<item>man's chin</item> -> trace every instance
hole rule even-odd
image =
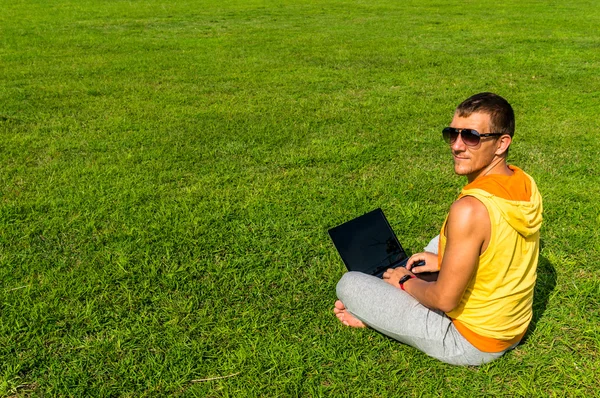
[[[467,170],[459,165],[457,165],[455,164],[454,168],[455,174],[462,176],[468,175],[470,172],[470,170]]]

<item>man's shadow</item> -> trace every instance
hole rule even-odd
[[[534,291],[533,306],[533,312],[532,319],[527,332],[520,344],[526,343],[528,339],[535,331],[538,322],[544,314],[551,293],[554,289],[556,285],[557,275],[554,267],[547,258],[541,255],[539,257],[537,272],[537,279]]]

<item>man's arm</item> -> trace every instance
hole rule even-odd
[[[458,306],[468,284],[476,270],[480,254],[486,249],[490,238],[491,228],[488,211],[480,201],[472,197],[466,196],[455,202],[451,207],[445,231],[447,242],[440,272],[436,282],[423,281],[417,278],[411,279],[404,284],[405,290],[425,306],[447,312],[451,311]],[[398,286],[399,279],[406,274],[411,274],[405,269],[397,268],[384,273],[384,279],[393,285]]]

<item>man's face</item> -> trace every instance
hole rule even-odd
[[[488,137],[482,138],[479,144],[475,146],[467,146],[459,135],[455,142],[450,145],[454,162],[454,169],[457,174],[467,176],[469,183],[479,176],[495,159],[495,153],[498,147],[496,137]],[[461,117],[455,114],[449,127],[464,129],[473,129],[482,134],[493,133],[490,129],[490,116],[486,113],[482,113],[476,112],[467,117]]]

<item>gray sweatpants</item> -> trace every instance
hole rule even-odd
[[[443,362],[455,365],[480,365],[501,357],[508,350],[497,353],[489,353],[483,352],[474,347],[460,334],[451,321],[443,312],[429,309],[421,304],[406,292],[376,277],[358,272],[347,272],[337,284],[337,296],[344,304],[350,313],[374,329],[396,340],[414,347],[431,356]],[[425,249],[430,252],[437,253],[437,236]]]

